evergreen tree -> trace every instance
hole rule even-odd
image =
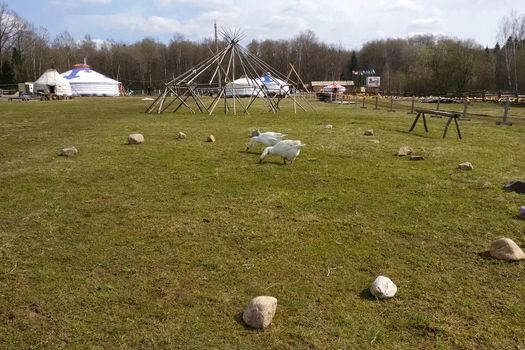
[[[15,79],[14,72],[12,65],[7,61],[3,61],[5,62],[2,65],[2,71],[0,74],[0,84],[12,84],[16,83]]]

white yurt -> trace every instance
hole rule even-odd
[[[323,92],[328,93],[344,93],[346,90],[347,89],[343,86],[335,83],[331,83],[333,84],[328,85],[323,88]]]
[[[34,82],[33,87],[33,91],[36,93],[48,94],[52,94],[63,97],[68,96],[72,96],[72,90],[69,82],[64,78],[54,69],[48,69]]]
[[[242,77],[231,82],[226,85],[225,92],[226,97],[233,97],[235,94],[235,97],[250,97],[256,95],[260,90],[257,86],[255,80],[250,78]]]
[[[287,83],[281,80],[274,77],[267,73],[261,77],[256,79],[256,82],[259,86],[260,84],[264,85],[266,92],[271,95],[276,95],[280,96],[284,95],[289,91],[289,87]]]
[[[71,86],[73,96],[120,96],[119,86],[119,82],[103,75],[91,69],[89,65],[83,64],[77,64],[69,71],[62,73],[63,77],[68,80]]]

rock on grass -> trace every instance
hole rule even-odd
[[[243,321],[249,326],[253,328],[260,329],[264,329],[270,325],[275,314],[277,306],[277,300],[275,297],[267,296],[258,296],[250,301],[244,310],[243,315]]]

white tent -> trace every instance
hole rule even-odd
[[[323,92],[332,93],[343,93],[347,90],[346,89],[344,86],[334,83],[329,85],[328,85],[323,88]]]
[[[68,80],[71,86],[72,92],[74,96],[120,96],[119,87],[119,82],[109,78],[91,69],[88,65],[83,64],[79,64],[74,66],[72,70],[62,73],[62,76]]]
[[[71,96],[72,92],[71,87],[68,81],[61,76],[55,69],[48,69],[34,82],[33,86],[34,92],[38,93],[49,94],[54,94],[58,96]]]
[[[235,80],[227,84],[225,89],[225,93],[226,97],[233,97],[235,94],[235,97],[249,97],[257,95],[261,96],[260,90],[257,85],[257,82],[253,79],[251,79],[244,77]]]
[[[288,84],[281,80],[271,76],[270,74],[265,74],[261,77],[256,79],[256,83],[260,86],[263,85],[266,91],[270,95],[276,95],[280,96],[284,95],[289,92],[289,88]]]

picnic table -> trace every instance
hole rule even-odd
[[[421,109],[414,109],[417,114],[413,123],[409,131],[410,133],[415,128],[416,124],[421,116],[423,121],[425,132],[428,132],[428,129],[425,115],[440,116],[448,117],[448,119],[443,134],[443,138],[445,138],[449,127],[453,119],[454,120],[459,138],[459,139],[463,139],[462,138],[458,121],[458,118],[461,118],[461,113],[457,112],[443,111],[439,110]]]

